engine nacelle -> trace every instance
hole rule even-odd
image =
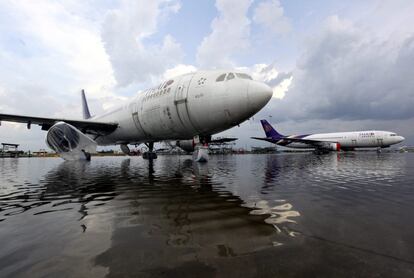
[[[97,143],[79,130],[73,126],[67,123],[63,122],[58,122],[49,129],[46,138],[46,142],[49,147],[57,153],[61,157],[66,160],[77,160],[88,159],[91,153],[96,153]]]
[[[179,140],[181,141],[176,141],[176,146],[180,147],[182,149],[186,152],[193,152],[195,148],[194,140]]]
[[[326,142],[322,142],[324,143],[321,143],[320,148],[321,149],[329,151],[340,151],[341,147],[339,143]]]

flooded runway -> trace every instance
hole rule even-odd
[[[139,157],[93,158],[91,162],[69,163],[57,158],[0,159],[0,277],[414,277],[414,153],[358,153],[320,155],[293,154],[211,156],[208,164],[199,164],[192,161],[190,156],[161,156],[151,164]]]

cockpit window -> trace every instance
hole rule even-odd
[[[236,76],[243,79],[248,79],[253,80],[251,76],[247,74],[243,73],[236,73]]]
[[[220,82],[225,80],[226,74],[223,74],[219,76],[216,80],[216,82]]]
[[[390,136],[397,136],[397,135],[393,133],[394,134],[390,134]]]
[[[236,76],[232,73],[229,73],[227,76],[227,80],[234,79],[235,77]]]

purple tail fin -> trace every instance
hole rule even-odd
[[[261,120],[261,123],[265,132],[267,138],[278,139],[284,138],[285,136],[281,134],[278,133],[267,121],[268,120]]]

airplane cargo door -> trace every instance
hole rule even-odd
[[[176,89],[175,97],[174,102],[175,105],[177,110],[178,117],[185,131],[186,130],[196,130],[191,122],[188,112],[187,103],[188,90],[189,90],[191,80],[193,76],[194,75],[186,75],[181,78],[181,79]]]

